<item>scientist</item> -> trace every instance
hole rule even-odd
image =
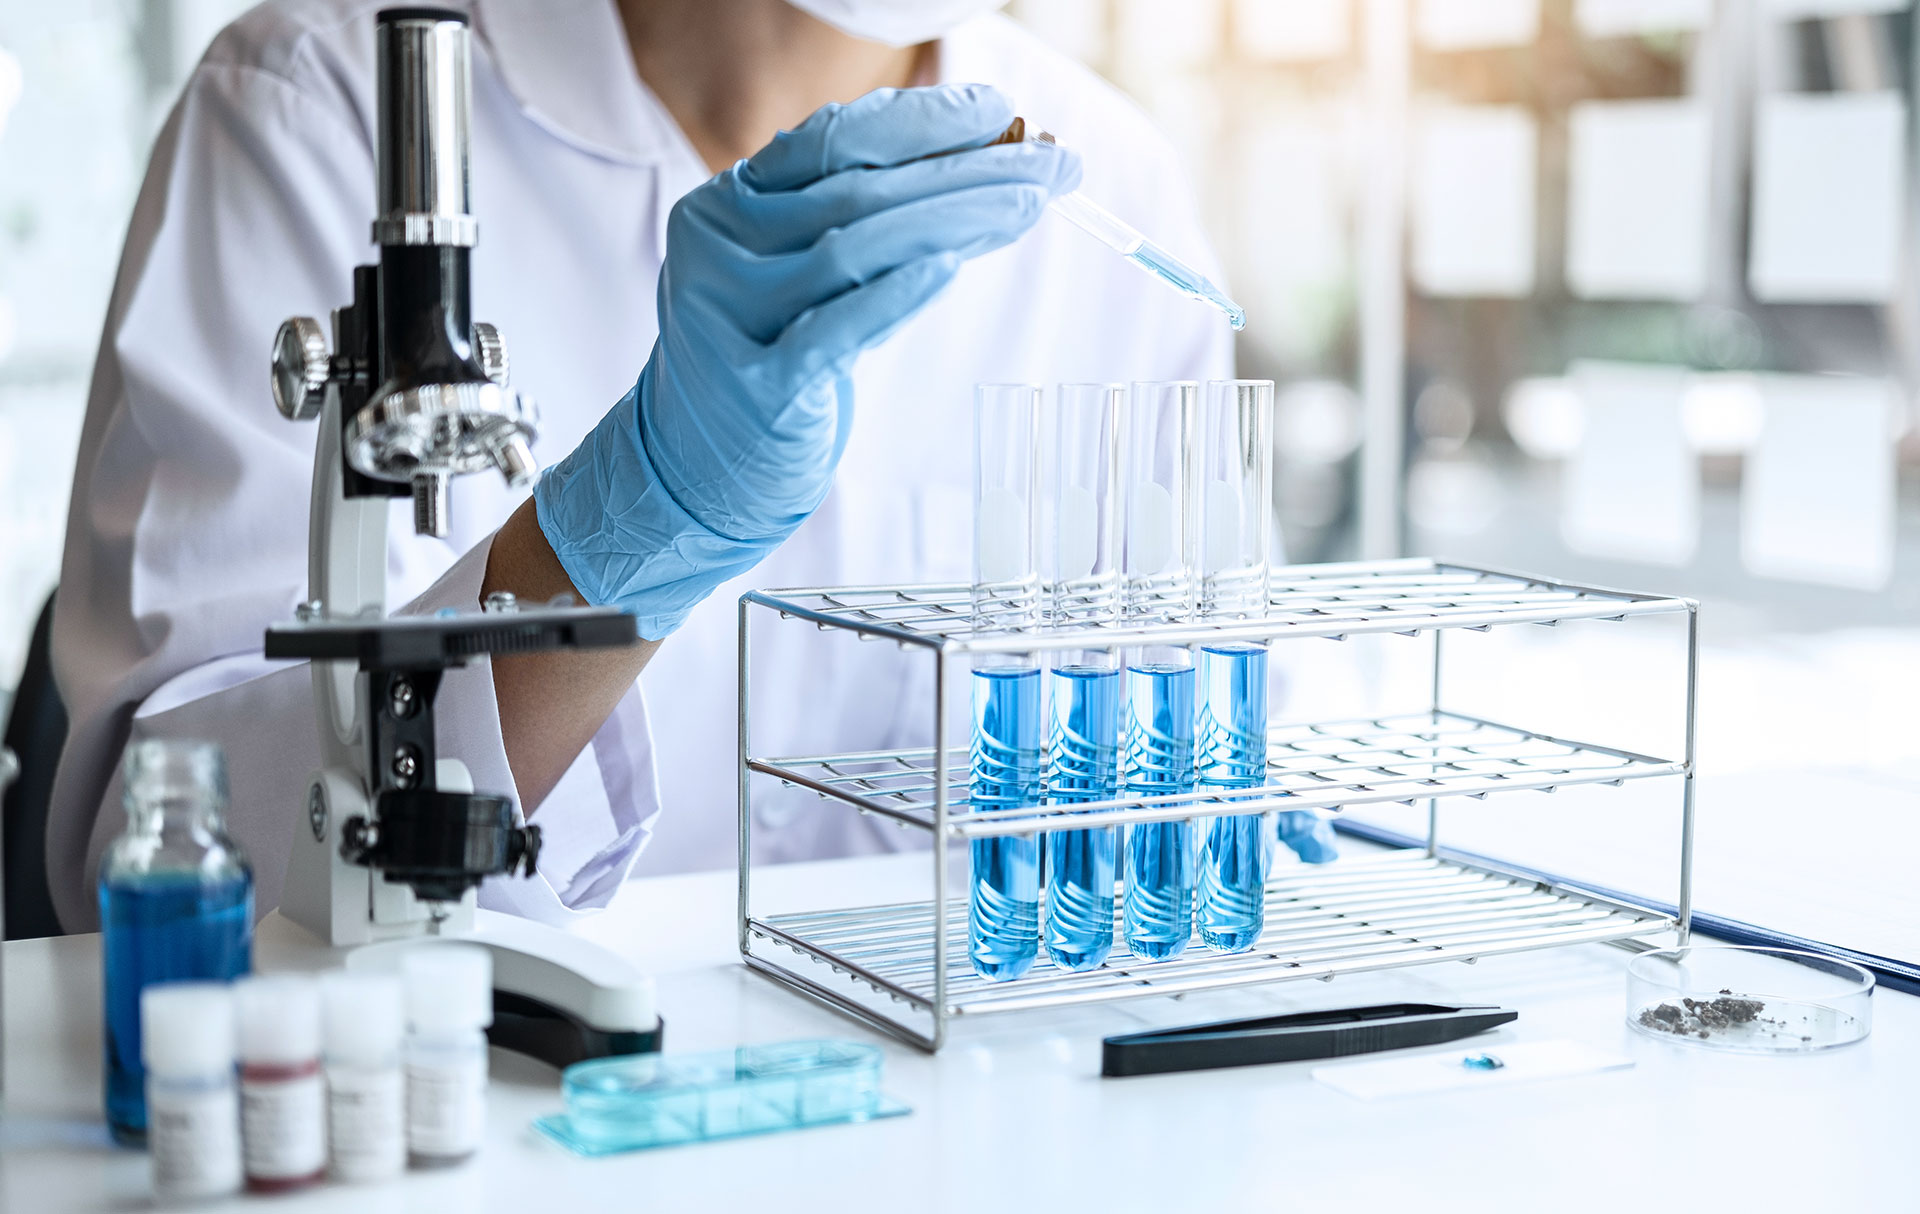
[[[994,13],[994,0],[472,0],[473,307],[508,339],[514,382],[544,406],[537,453],[547,473],[530,499],[485,476],[460,480],[447,539],[417,537],[400,501],[389,534],[389,595],[409,613],[472,607],[496,589],[539,601],[564,592],[634,611],[646,642],[624,651],[523,656],[450,674],[438,699],[441,752],[464,759],[480,789],[513,789],[547,838],[540,877],[489,882],[482,903],[555,922],[603,905],[632,870],[671,871],[731,864],[735,798],[735,598],[746,587],[966,578],[971,389],[977,382],[1219,378],[1231,373],[1230,333],[1214,312],[1168,293],[1045,211],[1049,197],[1078,185],[1185,254],[1207,248],[1173,149],[1119,93]],[[230,752],[232,829],[254,859],[261,908],[275,906],[316,738],[307,672],[262,658],[261,631],[304,599],[313,427],[287,424],[269,404],[267,358],[274,329],[289,315],[321,315],[350,299],[352,267],[373,260],[373,30],[381,0],[269,0],[216,38],[163,127],[135,208],[96,366],[77,470],[54,632],[54,666],[73,721],[54,796],[47,855],[61,921],[75,931],[96,925],[90,875],[121,821],[116,763],[129,738],[194,735],[220,739]],[[792,629],[770,631],[755,653],[756,745],[774,754],[925,744],[931,672],[892,647],[833,645]],[[768,805],[762,857],[777,860],[906,846],[905,833],[809,802]],[[1035,145],[986,147],[1018,111],[1046,124],[1071,151]]]

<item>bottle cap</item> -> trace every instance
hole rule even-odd
[[[148,1072],[160,1076],[197,1076],[232,1073],[235,1055],[235,1026],[233,996],[227,984],[214,982],[176,982],[150,985],[141,991],[142,1059]]]
[[[321,977],[325,1055],[332,1060],[386,1060],[398,1054],[405,1029],[401,979],[390,973],[336,971]]]
[[[407,1021],[414,1032],[463,1031],[484,1028],[492,1023],[492,955],[480,946],[451,943],[434,943],[410,951],[403,957]]]
[[[294,1066],[317,1060],[320,1048],[320,1010],[317,984],[310,977],[290,974],[242,978],[235,983],[234,990],[238,1029],[239,1054],[243,1063]]]

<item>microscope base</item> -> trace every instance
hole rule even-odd
[[[257,924],[255,942],[255,968],[265,971],[316,971],[343,966],[354,969],[397,970],[404,952],[449,940],[486,946],[494,958],[495,1020],[488,1037],[495,1046],[561,1067],[594,1057],[659,1051],[665,1028],[656,1010],[652,977],[602,947],[543,923],[479,909],[472,932],[445,936],[427,935],[355,946],[331,946],[275,910]]]

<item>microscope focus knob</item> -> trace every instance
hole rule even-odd
[[[318,416],[324,404],[324,391],[330,372],[330,360],[323,331],[314,319],[297,316],[283,323],[275,337],[272,365],[272,393],[276,407],[288,420],[305,421]]]
[[[506,343],[494,325],[484,322],[475,322],[472,327],[475,347],[481,367],[488,379],[497,385],[505,387],[509,378],[509,358]]]

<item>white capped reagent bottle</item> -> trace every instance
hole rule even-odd
[[[492,956],[480,946],[447,943],[424,946],[407,954],[402,963],[408,1031],[405,1053],[408,1152],[412,1166],[425,1168],[449,1166],[465,1161],[477,1150],[484,1134],[488,1069],[487,1045],[484,1030],[492,1021]]]

